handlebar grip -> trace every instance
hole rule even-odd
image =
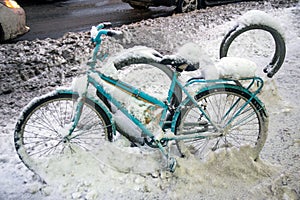
[[[96,26],[98,27],[92,26],[90,33],[91,37],[91,41],[99,44],[101,43],[101,35],[114,36],[119,35],[117,36],[122,35],[122,32],[120,31],[112,30],[100,29],[105,25],[101,24],[100,25]],[[99,27],[101,28],[99,29],[98,29]]]
[[[108,34],[106,35],[111,37],[117,35],[122,35],[122,33],[123,32],[114,30],[110,30],[106,33]]]
[[[113,25],[112,24],[111,22],[104,22],[102,23],[104,26],[104,28],[109,28]]]
[[[101,29],[106,28],[110,28],[112,26],[111,22],[103,22],[99,24],[96,26],[96,27],[98,31]]]

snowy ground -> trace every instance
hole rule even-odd
[[[52,90],[59,85],[67,85],[75,75],[79,74],[85,56],[90,54],[91,49],[88,33],[71,33],[58,40],[47,39],[30,42],[20,42],[16,44],[4,44],[0,46],[0,114],[0,169],[0,199],[184,199],[300,199],[300,127],[299,123],[300,113],[299,99],[300,69],[299,59],[300,41],[300,4],[296,1],[262,1],[242,3],[210,8],[185,14],[174,15],[170,17],[144,21],[126,26],[121,27],[125,35],[122,40],[108,39],[104,41],[104,51],[108,46],[110,55],[121,49],[131,47],[135,45],[144,45],[155,49],[164,54],[169,54],[185,43],[192,41],[200,45],[206,50],[212,61],[218,61],[218,47],[224,35],[233,25],[235,20],[242,14],[251,9],[257,9],[265,11],[273,16],[284,27],[287,49],[287,56],[283,67],[273,79],[264,78],[267,82],[263,93],[260,97],[266,105],[270,115],[269,134],[266,144],[261,154],[261,160],[254,162],[247,155],[247,148],[225,152],[220,152],[212,156],[205,162],[200,162],[192,159],[186,160],[179,159],[179,166],[174,174],[164,171],[158,152],[144,148],[140,149],[132,148],[117,149],[117,145],[104,145],[105,151],[96,158],[89,155],[81,155],[82,157],[65,162],[62,168],[57,165],[57,171],[48,176],[48,185],[41,184],[32,173],[24,167],[18,158],[13,146],[13,131],[16,119],[22,108],[34,97]],[[271,53],[268,35],[259,32],[248,36],[238,41],[231,54],[236,54],[253,59],[259,64],[267,62]],[[244,55],[239,45],[254,51],[254,55]],[[114,154],[116,159],[112,159],[111,150],[124,153],[124,157]]]

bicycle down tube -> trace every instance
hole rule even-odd
[[[151,104],[156,105],[164,109],[163,112],[162,116],[160,120],[161,121],[165,118],[168,108],[167,104],[147,94],[139,89],[125,83],[119,80],[116,80],[109,77],[97,71],[92,70],[93,74],[97,76],[98,77],[92,77],[94,76],[90,74],[88,77],[88,81],[102,94],[114,105],[119,109],[144,132],[147,136],[151,137],[155,137],[138,119],[128,112],[128,110],[122,106],[122,104],[105,90],[103,86],[96,81],[96,78],[99,77],[104,81],[107,83],[112,85],[126,93],[131,95],[133,97]]]
[[[191,100],[197,106],[201,113],[205,116],[207,120],[211,122],[215,129],[218,130],[216,125],[212,121],[209,117],[197,103],[194,99],[182,85],[177,79],[176,72],[174,75],[168,95],[167,103],[159,100],[132,86],[119,80],[116,80],[104,75],[100,72],[92,70],[93,74],[88,76],[88,81],[97,88],[98,91],[102,94],[127,116],[130,120],[134,122],[145,134],[151,138],[154,137],[153,133],[146,128],[142,122],[141,122],[131,114],[129,113],[127,109],[122,106],[120,102],[114,98],[104,89],[102,85],[98,83],[96,79],[99,77],[104,81],[131,95],[133,97],[138,99],[158,106],[164,109],[160,121],[160,126],[161,128],[165,122],[166,124],[165,118],[166,119],[167,112],[169,108],[168,105],[170,101],[170,98],[173,94],[173,90],[176,83],[183,90],[188,97],[186,100]],[[164,139],[170,140],[199,138],[200,137],[205,137],[202,135],[195,135],[193,134],[187,135],[183,138],[182,136],[177,136],[175,135],[171,137],[164,137]],[[173,124],[171,130],[174,134],[175,130],[175,122],[170,122]],[[215,134],[207,136],[215,137],[219,136],[219,134]],[[93,77],[95,75],[98,77]]]

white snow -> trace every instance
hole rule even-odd
[[[87,75],[85,75],[83,76],[77,77],[73,79],[71,89],[79,94],[79,96],[82,96],[87,90]]]
[[[238,19],[238,23],[244,25],[242,26],[254,25],[252,24],[266,25],[273,28],[279,32],[283,37],[285,32],[283,29],[281,24],[275,19],[274,20],[274,16],[271,15],[259,10],[252,10],[245,13]]]
[[[199,63],[200,59],[199,59],[200,57],[204,57],[203,55],[204,53],[202,49],[200,46],[194,43],[186,43],[178,49],[176,54],[183,57],[184,58],[193,63]]]
[[[253,62],[249,60],[241,58],[233,57],[224,57],[220,59],[220,60],[216,65],[219,75],[220,79],[221,78],[238,79],[255,77],[257,68],[257,65]]]
[[[97,34],[98,34],[98,30],[97,30],[96,26],[92,26],[91,31],[90,29],[90,34],[91,38],[96,38]]]
[[[276,16],[277,22],[282,25],[284,30],[288,49],[287,59],[283,67],[272,80],[266,78],[265,87],[260,97],[266,106],[270,116],[269,138],[262,152],[261,159],[256,162],[250,157],[248,146],[238,149],[233,148],[229,151],[220,151],[210,155],[205,162],[201,162],[190,157],[188,159],[178,158],[178,167],[174,174],[167,173],[164,168],[165,164],[158,151],[144,147],[138,148],[133,148],[124,140],[119,140],[115,143],[109,144],[104,143],[94,155],[87,152],[79,152],[75,155],[65,154],[51,163],[47,176],[48,185],[41,184],[36,178],[19,160],[14,149],[12,135],[17,115],[9,118],[1,118],[2,122],[0,140],[1,144],[0,151],[0,199],[114,199],[299,199],[300,195],[299,136],[299,116],[300,110],[298,101],[300,96],[299,83],[299,53],[300,43],[299,8],[281,9],[266,10]],[[232,22],[214,23],[212,20],[210,27],[202,26],[199,15],[204,13],[193,12],[188,14],[175,15],[171,17],[145,21],[146,25],[136,24],[130,25],[136,31],[140,31],[149,37],[148,45],[152,48],[165,50],[170,52],[190,40],[205,47],[205,51],[213,61],[218,61],[218,47],[225,33],[231,28]],[[158,92],[158,97],[164,99],[165,89],[161,82],[170,81],[162,75],[157,76],[146,76],[133,68],[122,72],[118,77],[136,81],[137,85],[143,84],[142,88],[154,93]],[[241,76],[252,76],[254,72],[254,64],[247,61],[247,66],[253,65],[251,69],[239,68]],[[260,56],[256,63],[265,60],[264,54],[270,52],[270,46],[264,46],[261,50],[254,54]],[[196,72],[199,76],[201,70],[206,71],[212,70],[211,76],[216,75],[212,62],[204,67],[199,61],[202,69]],[[237,66],[235,62],[232,69],[225,69],[225,75],[231,75],[241,63],[240,59]],[[158,35],[161,40],[157,44],[151,41],[152,32],[156,42]],[[239,44],[253,45],[249,39]],[[222,65],[222,69],[227,66],[228,61],[222,59],[220,62],[227,65]],[[183,73],[183,76],[192,76],[193,73]],[[207,12],[214,12],[216,8],[209,8]],[[138,39],[134,36],[127,41],[134,41]],[[144,83],[138,81],[139,76],[143,78]],[[123,26],[122,29],[127,30],[127,26]],[[193,21],[194,26],[187,22]],[[230,14],[232,18],[239,18]]]
[[[131,59],[148,58],[149,60],[153,60],[153,62],[160,62],[162,56],[160,53],[153,49],[145,46],[134,46],[134,47],[127,49],[126,49],[115,56],[113,59],[116,62],[122,62],[122,61],[130,58]]]

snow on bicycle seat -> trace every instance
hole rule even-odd
[[[163,57],[161,63],[165,65],[170,65],[176,68],[176,70],[180,72],[185,71],[194,71],[200,68],[200,57],[206,53],[200,47],[200,46],[194,43],[186,43],[178,49],[176,53],[173,55],[167,55]]]
[[[219,78],[231,79],[235,79],[248,78],[255,77],[256,73],[257,66],[254,62],[244,58],[232,57],[224,57],[220,59],[220,60],[216,65],[217,70],[219,75]]]

